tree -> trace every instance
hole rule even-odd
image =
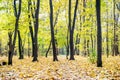
[[[15,25],[14,36],[13,41],[12,38],[12,32],[10,32],[8,33],[9,37],[9,51],[8,55],[9,53],[8,58],[8,65],[12,65],[12,59],[14,52],[15,45],[17,33],[18,28],[19,24],[18,25],[19,21],[19,20],[21,12],[21,6],[22,0],[19,0],[18,4],[19,2],[18,9],[17,11],[17,5],[16,7],[17,0],[14,0],[14,15],[16,19]]]
[[[85,49],[87,49],[86,45],[87,41],[86,42],[86,38],[85,36],[84,38],[84,56],[88,55],[87,54],[87,50]],[[83,11],[85,14],[86,10],[85,12],[86,4],[86,0],[83,0]],[[86,18],[84,14],[83,17],[83,25],[85,23],[86,19],[84,18]],[[84,28],[86,27],[84,26],[83,26]],[[86,32],[85,35],[86,36]]]
[[[34,36],[34,48],[33,61],[39,61],[37,60],[38,54],[38,39],[37,41],[38,37],[37,39],[38,32],[39,20],[39,10],[40,4],[40,0],[37,0],[37,3],[35,11],[35,16],[34,29],[34,33],[35,31]]]
[[[117,16],[116,11],[116,2],[117,1],[113,0],[113,9],[114,21],[114,42],[112,52],[113,52],[112,55],[114,56],[115,55],[116,57],[119,53],[119,51],[118,48],[119,50],[118,45],[118,36],[116,32],[117,30],[118,20],[119,16]],[[118,10],[119,10],[118,4],[117,6]]]
[[[23,59],[24,57],[24,50],[21,37],[20,32],[18,29],[18,42],[19,54],[19,59]]]
[[[109,44],[108,43],[109,39],[108,30],[108,25],[109,27],[108,22],[108,2],[106,2],[107,9],[106,10],[107,19],[106,24],[106,28],[107,32],[106,37],[106,48],[107,58],[109,55]]]
[[[57,23],[60,10],[60,8],[59,8],[56,14],[56,16],[53,27],[55,28],[55,27]],[[47,51],[45,56],[47,57],[48,55],[48,53],[51,47],[52,40],[50,40],[50,43]],[[55,53],[58,54],[58,52]],[[55,42],[57,43],[57,41]],[[57,33],[56,32],[56,34],[57,34]],[[57,45],[58,44],[56,44],[56,45]]]
[[[70,60],[75,60],[74,57],[74,43],[73,38],[75,26],[76,18],[78,5],[78,0],[76,0],[76,2],[74,12],[73,25],[71,27],[71,0],[69,0],[69,25],[70,39]]]
[[[50,12],[50,22],[51,34],[51,38],[53,51],[53,61],[58,61],[57,57],[56,48],[55,41],[54,32],[53,19],[53,7],[52,0],[49,0]]]
[[[35,13],[33,13],[33,6],[32,6],[32,3],[31,0],[28,1],[28,12],[29,14],[28,14],[28,18],[29,18],[29,29],[31,34],[31,40],[32,40],[32,56],[33,56],[33,60],[32,60],[34,62],[34,61],[38,61],[37,58],[38,57],[38,27],[39,27],[39,7],[40,7],[40,0],[37,0],[36,7],[34,7],[34,9],[35,11],[34,11]],[[32,18],[33,18],[34,29],[33,29],[33,27],[32,27],[32,22],[31,22],[31,19],[30,19],[32,14]],[[31,15],[30,15],[30,11],[31,11]],[[35,4],[34,5],[35,6]],[[35,2],[34,2],[35,3]],[[33,31],[34,30],[34,31]]]
[[[34,44],[33,31],[32,23],[31,16],[31,14],[33,19],[34,17],[33,12],[32,8],[33,10],[32,5],[32,4],[31,0],[28,0],[28,13],[29,25],[29,29],[31,37],[32,43],[32,56],[33,58],[34,50]],[[29,36],[28,37],[29,39]]]
[[[101,0],[96,0],[96,10],[97,24],[97,67],[102,67],[102,40],[101,27],[101,13],[100,15],[101,9],[100,7],[101,5],[100,6]]]

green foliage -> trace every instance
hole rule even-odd
[[[88,58],[91,63],[94,64],[96,63],[97,59],[97,54],[95,50],[94,49],[92,53],[92,49],[91,52]]]
[[[80,52],[84,51],[84,44],[85,46],[84,40],[89,40],[89,48],[91,48],[91,34],[92,36],[94,49],[96,46],[96,35],[97,37],[96,30],[96,10],[95,6],[96,0],[86,0],[86,7],[83,6],[83,0],[80,0],[79,3],[76,20],[76,23],[74,33],[74,45],[79,48]],[[53,0],[53,20],[54,22],[52,23],[56,23],[55,28],[55,37],[57,41],[58,45],[58,48],[63,48],[67,43],[68,20],[68,0]],[[40,46],[39,48],[40,52],[45,53],[47,49],[49,46],[51,38],[50,28],[49,11],[49,0],[41,0],[40,5],[39,24],[38,39],[38,43]],[[8,32],[10,31],[14,32],[15,20],[13,5],[13,0],[0,0],[0,39],[2,39],[2,44],[6,45],[8,40]],[[106,49],[106,24],[108,21],[108,37],[109,39],[108,42],[110,46],[112,44],[114,35],[113,34],[113,25],[114,21],[113,16],[113,0],[102,0],[101,3],[101,16],[102,36],[103,40],[102,44]],[[29,28],[28,11],[28,0],[24,0],[26,1],[22,1],[22,10],[19,22],[19,29],[21,33],[22,39],[22,40],[25,44],[25,48],[29,47],[28,46],[28,37],[29,37],[30,41],[30,48],[32,42],[30,37],[32,36],[28,36],[27,36],[29,32]],[[96,56],[96,52],[94,51],[95,52],[91,52],[89,60],[93,63],[95,63]],[[75,0],[73,0],[72,3],[72,10],[71,15],[73,19],[74,13]],[[75,44],[76,42],[76,35],[79,34],[80,42],[79,44]],[[116,32],[116,34],[120,35],[120,27],[119,23]],[[120,5],[116,5],[116,14],[119,14],[120,12],[118,9],[120,6]],[[59,14],[57,18],[57,24],[55,21],[57,14],[57,13],[59,9]],[[31,18],[32,23],[32,27],[34,26],[34,22],[33,24],[34,19]],[[115,0],[116,2],[116,4],[118,4],[120,0]],[[83,21],[83,16],[86,19],[84,20]],[[7,36],[6,38],[5,39],[2,37]],[[33,1],[37,1],[35,0],[30,0]],[[107,12],[108,10],[108,14],[107,16]],[[17,46],[18,46],[17,42],[16,45]],[[32,9],[34,6],[33,4]],[[109,47],[110,49],[112,48],[110,47]],[[108,20],[107,18],[108,15]],[[72,23],[71,25],[73,25]],[[34,10],[33,11],[34,13]],[[83,11],[84,10],[86,11]]]

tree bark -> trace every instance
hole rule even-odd
[[[33,58],[34,50],[34,37],[32,24],[31,17],[31,14],[33,19],[34,19],[34,16],[32,8],[32,4],[31,0],[29,0],[28,3],[28,14],[29,24],[29,28],[31,37],[32,43],[32,56]]]
[[[106,28],[107,32],[106,39],[106,49],[107,57],[109,57],[109,49],[108,38],[109,34],[108,36],[108,25],[109,27],[108,22],[108,1],[106,5],[107,5],[107,7],[106,11],[107,17]]]
[[[88,57],[90,53],[89,50],[89,40],[87,40],[87,53]]]
[[[75,47],[75,54],[78,55],[79,55],[79,45],[80,41],[79,34],[78,32],[76,36],[76,41],[75,45],[78,45],[76,46]]]
[[[83,53],[85,57],[87,54],[86,41],[86,37],[84,37],[84,50]],[[83,12],[85,12],[86,4],[86,0],[83,0]],[[83,23],[84,23],[86,19],[85,20],[86,16],[84,14],[83,19]],[[85,28],[85,26],[82,27]],[[86,36],[86,35],[87,34],[83,35]]]
[[[29,33],[28,34],[28,57],[30,57],[30,44]]]
[[[52,46],[53,50],[53,61],[58,61],[56,50],[55,40],[54,33],[53,20],[53,9],[52,0],[49,0],[50,12],[50,21],[51,33]]]
[[[100,11],[101,13],[101,7],[100,9],[101,3],[100,5],[101,1],[102,0],[96,0],[96,8],[97,22],[97,67],[102,67],[102,40],[101,27],[101,16]]]
[[[24,58],[23,55],[23,48],[22,41],[19,29],[18,32],[18,42],[19,54],[19,59],[23,59]]]
[[[35,61],[38,61],[37,57],[38,57],[38,27],[39,27],[39,7],[40,7],[40,0],[37,0],[36,4],[35,4],[35,1],[33,1],[33,5],[32,4],[31,0],[28,1],[28,13],[29,13],[28,15],[28,18],[29,18],[29,30],[30,30],[30,34],[31,34],[31,40],[32,40],[32,57],[33,57],[33,60],[32,61],[35,62]],[[34,27],[32,27],[32,21],[31,21],[31,16],[32,16],[33,20]],[[31,15],[30,15],[31,12]],[[34,7],[33,6],[34,5]],[[37,6],[35,7],[35,6]],[[34,11],[34,12],[33,11]],[[34,28],[34,29],[33,29]],[[34,30],[34,31],[33,31]]]
[[[115,1],[113,1],[113,14],[114,14],[114,44],[113,44],[113,48],[112,51],[113,53],[112,54],[113,56],[117,56],[119,54],[119,51],[118,51],[118,36],[116,32],[117,31],[117,23],[118,23],[118,18],[119,18],[119,16],[117,16],[117,14],[116,14],[116,10],[115,11],[116,7],[115,6],[116,5],[116,2]],[[117,16],[117,17],[116,16]]]
[[[56,14],[56,17],[54,23],[54,29],[57,23],[59,14],[60,8],[59,8]],[[48,55],[48,53],[50,49],[52,41],[51,40],[47,51],[45,56],[47,57]],[[57,52],[56,54],[58,54]],[[56,34],[57,34],[57,33],[56,32]],[[57,45],[57,44],[56,43],[56,45]]]
[[[38,54],[38,39],[37,41],[38,37],[37,39],[38,34],[39,20],[39,10],[40,4],[40,0],[37,0],[37,3],[35,11],[35,17],[34,30],[34,34],[35,32],[34,37],[34,48],[33,61],[32,59],[33,63],[35,61],[39,61],[37,60]]]
[[[12,39],[10,39],[11,36],[9,34],[9,40],[10,40],[12,41],[8,41],[10,42],[9,47],[9,52],[8,61],[8,65],[12,65],[12,59],[14,52],[15,45],[17,33],[18,28],[19,24],[17,23],[19,23],[19,19],[21,12],[21,6],[22,0],[19,0],[18,10],[17,11],[16,1],[18,0],[14,0],[14,14],[16,19],[15,26],[14,35],[13,42]]]
[[[75,26],[76,18],[78,5],[78,0],[76,0],[76,5],[75,6],[74,13],[73,24],[71,28],[71,0],[69,0],[69,21],[70,35],[70,60],[75,60],[74,55],[74,43],[73,38]]]
[[[47,51],[45,56],[47,57],[48,55],[49,49],[50,51],[51,43],[52,43],[51,40]]]
[[[12,32],[8,32],[9,42],[8,43],[9,47],[8,58],[8,65],[12,65],[12,48],[13,50],[12,46],[13,48],[12,43]]]

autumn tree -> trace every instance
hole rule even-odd
[[[33,0],[33,4],[32,6],[32,1],[30,0],[28,2],[28,11],[29,15],[28,13],[29,23],[29,29],[31,34],[32,46],[32,51],[33,61],[32,59],[33,63],[35,61],[39,61],[37,60],[38,54],[38,34],[39,20],[39,10],[40,4],[40,0],[37,0],[36,5],[34,1]],[[31,17],[32,15],[33,21],[34,28],[33,26],[32,28],[32,22]],[[34,8],[33,6],[34,4]],[[33,11],[34,11],[34,12],[33,13]],[[30,14],[31,13],[31,16]]]
[[[33,11],[33,9],[31,0],[28,0],[28,15],[29,25],[29,29],[31,37],[32,43],[32,56],[33,58],[34,50],[34,42],[33,33],[32,20],[31,19],[34,18],[33,14],[34,16]],[[31,18],[31,17],[32,17],[33,18]],[[29,39],[29,36],[28,37]]]
[[[56,13],[56,16],[54,22],[52,23],[54,23],[53,27],[54,29],[58,21],[59,11],[60,13],[60,7]],[[48,53],[51,47],[52,41],[51,39],[47,52],[46,50],[46,55],[45,55],[47,58],[48,54]],[[56,48],[57,47],[57,43],[56,45],[57,41],[55,39]],[[58,50],[57,52],[56,50],[56,54],[58,54]],[[57,50],[57,48],[55,49]],[[57,33],[56,32],[56,34],[57,34]]]
[[[102,40],[101,27],[101,13],[100,15],[101,9],[100,7],[101,5],[100,6],[101,0],[96,0],[96,10],[97,24],[97,67],[102,67]]]
[[[118,25],[118,20],[119,16],[116,12],[116,4],[117,6],[118,11],[119,9],[119,7],[116,3],[117,3],[116,0],[113,0],[113,11],[114,19],[113,17],[114,21],[114,30],[113,28],[114,32],[114,40],[112,52],[114,52],[112,54],[113,56],[117,56],[119,54],[118,41],[118,34],[116,33],[117,31],[118,26],[117,28]]]
[[[106,27],[107,32],[106,37],[106,48],[107,58],[109,55],[109,43],[108,45],[109,37],[108,32],[109,32],[108,28],[109,24],[108,23],[108,2],[106,2],[106,8],[107,6],[106,13],[107,16]]]
[[[50,22],[51,34],[52,45],[53,51],[53,61],[58,61],[57,56],[56,50],[55,39],[54,31],[53,20],[53,7],[52,0],[49,0],[50,12]]]
[[[70,41],[70,60],[74,60],[74,43],[73,38],[75,26],[76,18],[78,5],[78,0],[76,0],[76,2],[74,12],[73,23],[71,27],[71,0],[69,0],[69,15],[68,13],[69,17],[69,27]]]
[[[19,18],[20,18],[20,14],[21,14],[21,3],[22,3],[22,0],[18,0],[18,7],[17,7],[17,0],[14,0],[14,15],[16,19],[16,22],[15,22],[15,30],[14,30],[14,36],[12,40],[12,32],[10,32],[8,34],[9,35],[9,44],[8,45],[9,45],[9,54],[8,54],[8,65],[12,65],[12,58],[14,53],[14,49],[15,49],[15,42],[16,42],[17,32],[18,31],[18,26],[19,26]],[[18,9],[17,9],[18,8]]]
[[[19,29],[18,31],[18,43],[19,55],[19,59],[23,59],[24,57],[24,48],[23,43],[21,37]]]

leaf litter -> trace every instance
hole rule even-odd
[[[114,57],[110,56],[111,57],[107,58],[104,56],[103,57],[103,67],[101,68],[96,67],[96,64],[91,64],[88,59],[89,58],[79,56],[75,56],[75,61],[66,60],[65,57],[66,56],[58,56],[59,60],[58,62],[54,62],[53,63],[51,55],[47,58],[43,57],[39,57],[39,62],[31,62],[32,60],[32,58],[29,58],[25,57],[25,59],[21,60],[18,59],[18,57],[14,57],[13,60],[13,66],[7,66],[9,65],[4,66],[0,66],[0,80],[120,80],[120,57],[118,56]],[[4,60],[5,61],[7,61],[7,57],[0,57],[0,62]]]

